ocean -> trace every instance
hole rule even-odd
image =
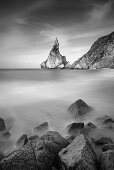
[[[58,131],[61,135],[65,136],[65,130],[67,125],[72,122],[77,121],[82,121],[86,123],[93,120],[97,117],[103,114],[111,114],[114,118],[114,70],[107,69],[99,70],[40,70],[36,69],[26,70],[0,70],[0,117],[4,118],[7,128],[11,132],[11,137],[9,143],[2,141],[0,143],[0,147],[6,154],[14,146],[16,141],[21,135],[26,133],[29,136],[33,134],[33,128],[37,126],[46,121],[49,123],[50,130]],[[74,102],[79,99],[83,99],[89,106],[93,107],[93,111],[80,119],[74,121],[72,117],[67,111],[68,107]]]

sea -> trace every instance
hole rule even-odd
[[[0,142],[0,149],[6,153],[10,152],[14,149],[16,141],[22,134],[26,134],[29,136],[33,135],[33,128],[36,127],[44,122],[48,122],[50,130],[58,131],[62,136],[65,136],[66,129],[67,125],[73,122],[77,122],[82,121],[85,123],[92,121],[96,118],[100,116],[109,114],[114,117],[114,70],[109,69],[95,70],[51,70],[29,69],[5,69],[0,71],[0,117],[4,119],[7,128],[10,132],[11,136],[8,142],[1,139]],[[73,103],[79,99],[81,99],[93,108],[93,111],[85,116],[76,120],[73,119],[71,115],[67,111],[69,106]]]

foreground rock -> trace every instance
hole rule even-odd
[[[69,106],[68,111],[71,115],[72,113],[72,115],[74,118],[78,118],[78,117],[82,116],[91,111],[91,107],[86,104],[83,100],[80,99],[78,100]]]
[[[0,162],[5,156],[5,154],[4,153],[0,151]]]
[[[84,127],[84,123],[80,122],[81,123],[71,123],[71,124],[67,126],[67,133],[72,136],[76,137],[77,134],[81,132],[81,131]]]
[[[28,143],[28,139],[26,134],[25,134],[24,135],[23,134],[17,142],[16,145],[19,149],[20,148],[27,144]]]
[[[44,135],[49,129],[49,127],[48,122],[45,122],[40,125],[34,128],[34,133],[39,135],[40,136]]]
[[[108,150],[114,150],[114,144],[105,144],[102,148],[103,153],[104,152]]]
[[[104,36],[100,38],[93,44],[88,52],[83,56],[72,64],[71,68],[88,69],[93,69],[110,68],[114,68],[114,49],[113,51],[114,47],[114,32],[112,32],[112,33],[106,36]]]
[[[60,151],[59,156],[61,161],[62,169],[65,170],[63,169],[71,170],[69,169],[84,170],[97,170],[97,165],[98,167],[97,162],[98,164],[97,159],[97,157],[90,143],[83,134],[78,135],[75,139],[74,139],[72,143],[65,148]]]
[[[59,43],[57,37],[56,40],[51,51],[50,52],[50,53],[47,59],[42,63],[41,64],[41,68],[68,68],[70,64],[68,64],[70,63],[66,61],[66,57],[61,55],[59,51]]]
[[[0,169],[3,170],[37,170],[35,169],[42,170],[51,170],[53,166],[54,167],[58,167],[58,153],[69,144],[59,133],[51,131],[49,131],[36,142],[37,141],[30,143],[32,142],[27,143],[26,145],[19,149],[15,151],[9,155],[0,162]]]
[[[108,150],[110,151],[103,152],[100,157],[100,159],[99,157],[101,167],[100,170],[114,170],[114,151]]]

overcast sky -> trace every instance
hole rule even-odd
[[[72,64],[76,59],[80,57],[87,52],[94,41],[99,37],[105,35],[114,31],[114,0],[0,0],[0,68],[26,68],[39,67],[41,62],[46,59],[57,36],[60,44],[60,50],[61,54],[66,56],[68,61]]]

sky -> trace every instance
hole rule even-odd
[[[62,55],[66,56],[67,60],[72,64],[76,60],[83,55],[88,51],[95,40],[100,37],[110,33],[114,31],[114,0],[22,0],[0,0],[0,68],[39,68],[41,63],[47,58],[57,36],[60,44],[60,51]]]

